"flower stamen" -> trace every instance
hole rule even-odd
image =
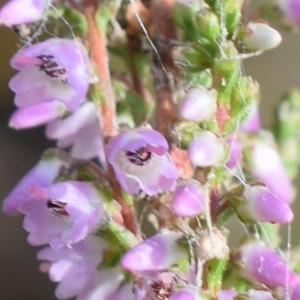
[[[67,79],[67,75],[66,77],[67,71],[67,70],[59,65],[57,63],[54,59],[54,56],[50,55],[41,55],[37,57],[40,59],[41,59],[41,63],[39,66],[40,70],[44,71],[47,75],[53,79],[65,82]]]

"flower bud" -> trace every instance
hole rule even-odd
[[[259,130],[261,127],[259,113],[258,107],[258,103],[257,101],[253,101],[252,104],[251,109],[248,115],[245,120],[241,123],[241,129],[242,129],[249,132]]]
[[[229,168],[233,168],[239,163],[241,159],[242,153],[241,145],[239,141],[233,138],[230,138],[227,142],[229,149],[228,157],[226,161],[226,166]]]
[[[243,38],[243,42],[246,50],[251,51],[264,51],[272,49],[276,47],[281,43],[282,39],[280,33],[266,24],[261,22],[251,22],[247,24],[245,35]]]
[[[186,95],[182,101],[179,106],[179,113],[182,118],[189,121],[199,122],[209,118],[216,112],[217,105],[216,102],[216,91],[210,91],[205,88],[201,87],[197,87],[190,90]]]
[[[203,9],[203,10],[196,14],[196,22],[200,31],[200,35],[204,37],[213,42],[216,42],[219,37],[221,29],[220,22],[218,16],[213,12],[212,11]]]
[[[268,188],[281,199],[287,203],[291,203],[293,198],[293,194],[292,185],[284,166],[278,153],[275,149],[268,145],[262,142],[258,142],[253,146],[250,158],[250,166],[252,174],[265,183]]]
[[[225,149],[223,141],[215,134],[209,131],[203,131],[195,136],[194,140],[190,144],[188,150],[188,154],[191,161],[194,166],[203,167],[207,167],[211,166],[216,165],[222,162],[224,155]]]
[[[177,245],[177,241],[182,237],[182,233],[172,232],[165,232],[163,233],[159,233],[145,240],[125,253],[122,258],[120,263],[123,268],[130,271],[135,272],[139,272],[156,271],[168,269],[170,267],[181,259],[185,257],[186,253]]]
[[[293,285],[296,280],[296,275],[291,271],[288,268],[284,261],[274,252],[269,249],[261,242],[257,242],[253,243],[245,244],[240,248],[240,261],[244,267],[241,271],[241,275],[247,279],[255,282],[259,282],[268,286],[273,287],[284,287],[288,284],[289,285]]]
[[[260,222],[283,223],[288,223],[292,221],[293,217],[293,213],[291,209],[287,203],[282,200],[268,189],[267,187],[258,185],[254,186],[248,185],[244,189],[243,196],[246,201],[242,204],[237,207],[237,211],[242,221],[256,221]]]
[[[203,212],[205,206],[205,202],[207,198],[207,193],[205,189],[201,186],[195,182],[195,183],[191,181],[186,183],[178,185],[174,193],[173,200],[171,209],[175,215],[183,217],[188,217],[195,216]]]

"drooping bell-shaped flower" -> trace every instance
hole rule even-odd
[[[56,101],[50,102],[43,102],[34,104],[29,106],[18,108],[12,115],[9,122],[10,127],[17,129],[22,129],[34,127],[50,122],[63,115],[65,111],[65,108],[63,103]]]
[[[158,132],[152,129],[141,127],[139,128],[126,131],[110,139],[106,148],[106,153],[108,161],[113,168],[117,179],[125,191],[132,194],[136,193],[141,190],[150,195],[154,195],[161,190],[173,190],[178,174],[177,170],[168,152],[168,144],[164,137]]]
[[[199,122],[209,118],[215,113],[217,108],[216,97],[216,91],[210,90],[203,87],[196,87],[189,90],[180,104],[178,109],[179,111],[179,115],[184,119],[190,121]]]
[[[49,272],[49,276],[52,281],[59,283],[56,289],[55,294],[58,299],[69,299],[83,294],[90,291],[90,286],[98,276],[98,267],[102,260],[103,254],[107,247],[104,241],[97,237],[90,235],[84,240],[69,247],[66,246],[58,249],[54,249],[50,247],[47,247],[38,252],[38,259],[45,261],[41,266],[41,270],[44,272]]]
[[[204,131],[197,134],[192,141],[189,146],[188,150],[188,154],[191,161],[194,166],[203,167],[207,167],[219,164],[225,159],[224,154],[225,149],[223,141],[219,137],[213,133],[209,131]]]
[[[244,187],[243,198],[246,200],[237,207],[238,214],[240,215],[242,221],[245,220],[262,222],[281,223],[288,223],[292,221],[294,215],[289,205],[278,197],[278,196],[271,192],[267,187],[259,185],[252,186],[248,185]]]
[[[74,157],[82,159],[89,159],[97,157],[102,163],[104,160],[104,149],[100,127],[100,125],[95,104],[91,102],[85,102],[72,114],[65,118],[61,119],[56,119],[47,124],[46,133],[47,137],[51,139],[58,139],[58,147],[64,148],[71,147],[70,153]]]
[[[4,212],[11,214],[20,212],[20,205],[26,202],[32,198],[32,195],[28,191],[28,187],[34,184],[35,185],[41,188],[47,188],[51,186],[58,175],[61,168],[67,167],[68,162],[61,160],[57,156],[49,154],[47,156],[45,153],[45,157],[33,168],[24,176],[7,197],[4,201],[3,208]]]
[[[291,286],[295,284],[296,280],[296,274],[289,270],[285,262],[274,252],[269,249],[261,242],[254,242],[252,243],[244,244],[239,251],[239,259],[242,265],[241,275],[247,279],[252,281],[261,283],[271,287],[285,287],[287,284]]]
[[[245,34],[242,40],[245,48],[249,51],[264,51],[272,49],[276,47],[281,43],[282,39],[280,33],[276,30],[272,28],[265,22],[258,21],[256,22],[249,22],[246,27]]]
[[[177,243],[180,238],[182,238],[182,234],[177,232],[165,232],[163,233],[159,233],[145,240],[125,253],[122,258],[120,263],[123,268],[130,271],[135,272],[152,272],[164,270],[168,269],[170,267],[186,256],[186,253],[181,249]]]
[[[72,245],[84,239],[100,225],[102,219],[104,210],[102,200],[99,193],[92,183],[72,181],[58,182],[46,189],[39,188],[33,185],[28,190],[32,194],[32,198],[25,203],[21,204],[20,211],[25,214],[24,227],[29,233],[28,242],[33,245],[42,245],[48,243],[54,248],[58,248],[67,245]]]
[[[251,171],[253,175],[265,183],[268,188],[281,199],[286,202],[290,204],[293,198],[293,194],[292,185],[278,152],[270,146],[262,142],[256,142],[253,146],[250,156],[250,163]]]
[[[28,23],[35,22],[43,18],[47,8],[51,5],[52,0],[11,0],[6,3],[0,8],[0,24],[3,23],[8,26],[19,25]]]
[[[196,182],[190,181],[185,183],[178,185],[175,190],[171,207],[172,212],[178,216],[184,217],[188,217],[195,216],[203,212],[205,208],[205,203],[208,197],[207,192],[204,187]]]
[[[71,40],[54,38],[24,48],[17,52],[11,60],[11,66],[15,69],[20,71],[10,80],[9,87],[16,93],[15,100],[16,106],[21,107],[29,106],[40,102],[59,101],[65,104],[68,110],[73,111],[83,102],[89,85],[89,63],[86,51],[80,43]]]
[[[277,0],[278,5],[281,10],[285,15],[286,18],[289,22],[298,26],[300,25],[300,1],[298,0]]]

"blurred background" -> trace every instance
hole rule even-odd
[[[7,84],[14,72],[9,65],[9,60],[18,48],[19,41],[17,34],[6,28],[0,26],[0,39],[1,43],[0,58],[0,166],[0,196],[1,202],[17,182],[29,169],[35,165],[44,149],[51,147],[51,143],[44,138],[43,128],[18,131],[13,130],[8,127],[8,119],[14,109],[13,102],[13,93],[8,89]],[[39,271],[39,263],[36,259],[37,248],[31,247],[26,241],[27,234],[22,227],[22,217],[18,216],[12,217],[5,215],[0,210],[0,300],[30,300],[39,299],[46,300],[55,299],[54,294],[55,284],[51,283],[47,276]],[[282,44],[276,49],[268,52],[258,57],[251,58],[245,61],[245,74],[252,77],[261,84],[261,115],[263,126],[268,129],[273,123],[274,108],[281,95],[292,87],[300,87],[300,34],[284,34]],[[292,244],[300,244],[300,236],[296,229],[300,224],[300,196],[293,205],[296,216],[296,220],[292,223]],[[236,230],[231,233],[231,239],[242,234],[242,227],[240,231]],[[283,246],[286,242],[285,236],[288,229],[283,229]]]

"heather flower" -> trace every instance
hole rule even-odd
[[[13,114],[10,119],[9,123],[10,127],[17,129],[22,129],[34,127],[44,124],[56,119],[64,114],[65,110],[64,104],[57,101],[51,102],[43,102],[34,104],[29,106],[18,108]]]
[[[199,122],[209,118],[215,113],[217,108],[216,99],[216,91],[210,89],[210,91],[203,87],[197,87],[191,89],[186,95],[182,101],[179,106],[179,113],[182,118],[189,121]]]
[[[51,5],[51,0],[10,0],[1,7],[0,12],[0,24],[3,23],[8,26],[19,25],[21,24],[35,22],[43,18],[47,8]]]
[[[55,156],[51,157],[45,157],[41,161],[24,176],[16,186],[10,193],[4,201],[3,208],[4,212],[12,214],[20,212],[20,205],[25,204],[28,200],[32,199],[32,195],[28,191],[28,187],[34,184],[35,185],[41,188],[46,188],[50,187],[59,173],[60,169],[67,166],[68,162],[64,161],[60,159]]]
[[[168,152],[168,144],[164,137],[158,132],[152,129],[141,127],[140,128],[129,130],[111,138],[108,143],[106,150],[107,159],[112,166],[119,182],[125,191],[132,194],[136,193],[141,190],[150,195],[154,195],[160,190],[173,190],[178,172]]]
[[[177,262],[181,259],[185,257],[185,252],[178,247],[177,242],[182,237],[182,233],[172,232],[166,232],[162,233],[159,233],[145,240],[125,253],[122,258],[120,263],[123,268],[130,271],[135,272],[153,272],[167,269]]]
[[[47,137],[51,139],[58,139],[58,147],[64,148],[71,147],[71,151],[70,152],[73,157],[84,159],[90,159],[96,157],[98,157],[101,162],[104,162],[104,148],[100,129],[100,125],[95,104],[91,102],[85,102],[72,114],[63,119],[55,119],[47,124],[46,133]]]
[[[241,275],[247,279],[253,281],[262,283],[271,287],[285,287],[287,284],[293,286],[296,280],[296,275],[291,271],[288,268],[284,261],[275,253],[269,249],[261,242],[256,242],[254,243],[244,244],[240,249],[240,261],[242,265]]]
[[[59,101],[65,104],[68,110],[73,111],[83,102],[89,85],[89,67],[87,54],[82,45],[71,40],[54,38],[43,42],[32,45],[22,49],[14,55],[11,61],[11,66],[20,71],[10,81],[8,86],[16,93],[15,100],[16,106],[21,107],[29,106],[40,102]]]
[[[279,32],[272,28],[268,24],[261,22],[249,22],[246,27],[245,34],[243,38],[243,43],[245,47],[248,51],[264,51],[272,49],[278,46],[282,42],[282,38]]]
[[[291,290],[290,295],[290,299],[293,300],[299,300],[300,298],[300,284],[299,279],[296,284],[295,284]]]
[[[277,151],[271,147],[261,142],[258,142],[253,146],[250,158],[250,163],[251,171],[253,175],[265,183],[268,188],[281,199],[287,203],[291,203],[293,198],[293,194],[292,185],[284,166],[279,155]]]
[[[289,205],[273,193],[265,186],[258,185],[252,186],[248,185],[244,187],[243,198],[246,200],[238,206],[237,209],[238,213],[241,217],[242,221],[246,220],[253,221],[263,222],[280,223],[288,223],[292,221],[293,217],[293,213]]]
[[[85,293],[90,291],[91,282],[93,282],[98,275],[98,267],[102,260],[103,253],[107,247],[104,241],[99,238],[90,235],[84,240],[76,244],[72,245],[72,247],[64,247],[56,249],[49,247],[42,249],[38,254],[38,259],[45,261],[41,266],[41,269],[45,272],[49,272],[50,279],[55,282],[59,282],[55,292],[57,299],[68,299]]]
[[[224,158],[224,154],[225,148],[222,140],[218,136],[213,133],[209,131],[203,131],[195,136],[189,146],[188,150],[188,154],[191,161],[194,166],[203,167],[207,167],[215,165],[221,163]]]
[[[96,188],[91,183],[71,181],[68,181],[55,184],[46,189],[39,188],[34,185],[28,188],[33,197],[21,205],[19,210],[25,214],[24,227],[29,233],[28,242],[33,245],[42,245],[48,243],[54,248],[62,247],[64,245],[72,245],[84,239],[99,226],[104,210],[102,200]]]
[[[187,289],[184,289],[177,291],[170,296],[169,300],[204,300],[204,298],[199,295],[198,294],[196,290],[197,289],[191,290]]]
[[[187,182],[177,186],[174,193],[173,198],[172,204],[171,208],[174,214],[182,217],[186,217],[195,216],[203,212],[205,207],[205,202],[207,199],[207,193],[204,187],[197,183],[192,181]]]

